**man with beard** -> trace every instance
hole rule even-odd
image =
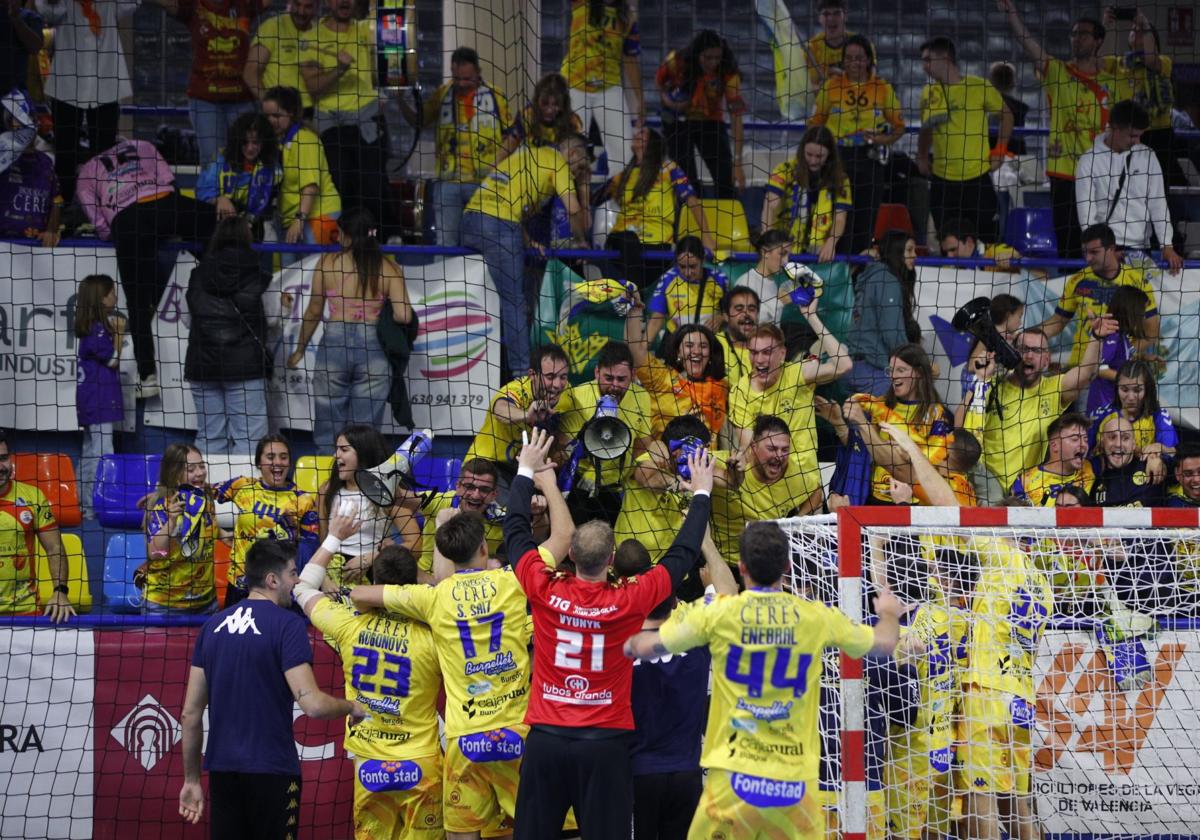
[[[1099,357],[1099,338],[1109,335],[1119,327],[1113,318],[1102,315],[1091,320],[1091,333],[1078,366],[1060,374],[1044,375],[1050,363],[1049,341],[1043,329],[1033,328],[1021,332],[1015,346],[1021,357],[1021,364],[1002,378],[994,380],[987,392],[983,431],[984,463],[1000,486],[989,493],[988,502],[999,503],[1003,488],[1010,487],[1020,474],[1040,463],[1045,452],[1048,428],[1091,382],[1097,373]],[[969,412],[972,395],[968,395],[966,408]]]
[[[314,26],[319,6],[318,0],[289,0],[286,13],[266,19],[260,25],[251,46],[243,74],[243,79],[257,101],[261,100],[266,91],[278,86],[294,88],[299,91],[304,109],[310,112],[313,102],[300,73],[300,54],[315,38]]]
[[[1177,449],[1175,464],[1175,476],[1176,484],[1170,488],[1166,502],[1167,507],[1200,507],[1200,447],[1195,444],[1184,444]]]
[[[595,417],[600,399],[610,397],[617,405],[617,418],[629,428],[632,440],[630,450],[620,459],[597,463],[584,454],[567,502],[577,525],[598,518],[614,525],[621,509],[622,497],[622,484],[632,471],[635,458],[650,445],[653,409],[650,395],[642,385],[634,380],[634,359],[629,346],[622,342],[610,341],[601,350],[597,357],[594,380],[568,389],[564,394],[559,406],[561,421],[559,430],[561,438],[577,442],[585,425]]]
[[[1089,421],[1083,415],[1073,412],[1064,415],[1053,421],[1047,429],[1048,451],[1045,460],[1039,465],[1023,472],[1011,486],[1010,495],[1027,500],[1034,506],[1053,507],[1059,490],[1069,485],[1087,488],[1095,478],[1091,464],[1087,461]]]
[[[1131,506],[1136,507],[1155,507],[1164,503],[1163,486],[1150,480],[1145,459],[1138,457],[1131,420],[1116,412],[1102,424],[1098,437],[1099,454],[1093,461],[1096,478],[1090,492],[1096,504],[1105,507]]]
[[[724,320],[724,325],[716,336],[724,354],[725,372],[731,388],[750,372],[750,359],[747,347],[750,333],[757,327],[761,301],[758,294],[751,288],[744,286],[736,286],[723,297],[720,307]]]

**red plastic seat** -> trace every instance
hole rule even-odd
[[[17,453],[13,455],[15,479],[33,485],[43,493],[50,505],[59,527],[79,527],[82,521],[77,480],[73,464],[69,456],[62,453]]]

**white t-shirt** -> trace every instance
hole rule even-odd
[[[80,108],[90,108],[128,98],[132,95],[130,74],[123,52],[117,18],[133,14],[142,0],[99,0],[90,5],[95,17],[90,22],[85,15],[82,5],[74,0],[36,0],[36,8],[46,24],[54,27],[54,53],[50,72],[44,87],[47,96]]]
[[[759,272],[756,265],[734,283],[734,287],[743,286],[753,289],[760,298],[759,323],[779,324],[784,304],[779,299],[780,292],[792,292],[796,284],[788,279],[779,284],[773,277],[766,276]]]
[[[361,491],[342,488],[338,492],[331,509],[336,512],[342,501],[348,501],[356,506],[358,517],[362,524],[358,532],[348,537],[342,541],[341,553],[352,558],[377,551],[382,541],[391,533],[392,523],[387,513],[369,501]]]

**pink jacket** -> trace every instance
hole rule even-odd
[[[120,139],[116,145],[90,159],[79,171],[76,188],[76,197],[100,237],[107,240],[111,237],[111,222],[120,211],[138,201],[174,191],[174,174],[154,145],[147,141]]]

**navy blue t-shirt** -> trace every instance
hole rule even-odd
[[[707,647],[701,647],[679,654],[668,654],[661,658],[634,662],[631,699],[636,739],[632,752],[634,776],[676,772],[699,769],[701,742],[707,719],[708,688],[711,655]]]
[[[283,674],[294,667],[312,662],[312,649],[304,619],[266,599],[247,599],[210,617],[197,638],[192,665],[205,671],[209,702],[209,733],[204,765],[208,771],[288,775],[301,774],[293,732],[293,695]]]

